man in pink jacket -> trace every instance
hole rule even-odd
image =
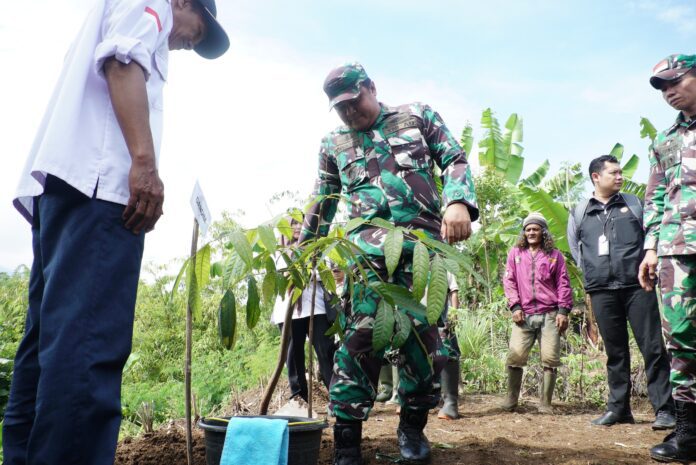
[[[564,332],[568,325],[568,314],[572,306],[572,290],[563,255],[555,247],[544,217],[538,213],[531,213],[523,222],[523,229],[517,244],[509,251],[504,280],[504,289],[509,309],[512,313],[513,325],[507,360],[508,382],[508,396],[501,406],[504,410],[513,411],[517,405],[523,376],[523,368],[527,363],[529,353],[535,341],[539,339],[542,364],[544,368],[544,375],[539,413],[552,413],[551,402],[556,379],[556,369],[560,364],[560,334]]]

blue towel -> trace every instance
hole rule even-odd
[[[288,421],[284,419],[277,419],[233,417],[228,425],[223,450],[221,456],[220,465],[287,465],[288,461],[289,434]]]

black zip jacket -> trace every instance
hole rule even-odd
[[[574,216],[571,211],[568,223],[568,241],[572,248],[580,250],[580,257],[574,255],[575,260],[583,271],[585,291],[590,292],[600,290],[611,290],[639,286],[638,275],[638,268],[644,256],[644,233],[641,220],[635,217],[620,194],[615,194],[606,205],[591,197],[582,221],[576,231]],[[609,244],[609,255],[599,256],[599,236],[606,234]]]

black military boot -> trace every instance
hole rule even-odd
[[[428,418],[428,410],[413,411],[404,406],[400,413],[400,420],[397,432],[398,441],[401,457],[409,463],[414,463],[423,464],[429,462],[431,449],[428,441],[423,432],[425,426]]]
[[[361,446],[362,421],[354,421],[348,422],[337,419],[334,428],[334,465],[362,465]]]
[[[676,425],[674,431],[664,438],[664,442],[653,447],[650,451],[651,457],[655,460],[663,462],[674,462],[689,463],[696,460],[696,404],[678,401],[676,401]]]

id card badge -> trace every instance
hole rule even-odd
[[[609,255],[609,243],[607,238],[603,233],[598,239],[598,255],[600,256],[604,256]]]

